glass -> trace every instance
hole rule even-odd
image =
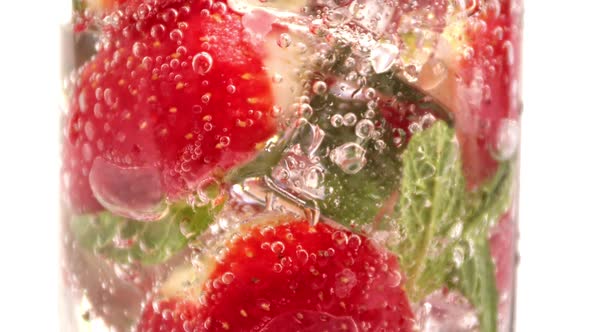
[[[62,330],[67,331],[473,331],[511,331],[516,261],[518,158],[520,130],[520,48],[522,5],[518,0],[227,0],[74,0],[72,21],[63,28],[64,105],[62,115]]]

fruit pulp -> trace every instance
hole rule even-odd
[[[491,332],[511,330],[516,258],[518,158],[520,127],[520,44],[522,4],[516,0],[281,0],[267,1],[245,0],[74,0],[72,21],[63,28],[64,102],[62,106],[62,283],[61,314],[63,331],[472,331]]]

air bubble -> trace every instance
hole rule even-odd
[[[235,278],[235,276],[233,273],[229,272],[226,272],[222,275],[221,280],[222,282],[227,285],[231,284]]]
[[[318,81],[314,83],[312,89],[315,94],[319,95],[323,95],[327,92],[328,88],[327,84],[323,81]]]
[[[341,127],[343,124],[344,120],[341,114],[335,114],[331,116],[330,121],[331,125],[335,128]]]
[[[343,120],[343,124],[348,127],[354,126],[357,121],[357,118],[355,114],[353,113],[348,113],[344,115]]]
[[[279,254],[283,253],[285,249],[285,245],[280,241],[276,241],[271,244],[271,251],[274,253]]]
[[[174,29],[170,32],[169,36],[172,41],[179,42],[183,39],[184,35],[182,31],[179,29]]]
[[[135,56],[139,58],[143,56],[147,50],[147,48],[145,44],[141,42],[135,42],[132,47],[132,51],[134,55]]]
[[[213,60],[210,54],[206,52],[201,52],[196,54],[193,58],[192,63],[192,69],[200,75],[204,75],[208,73],[211,69],[213,65]]]
[[[152,26],[150,30],[150,34],[153,38],[158,39],[160,39],[163,35],[165,31],[165,26],[161,24],[156,24]]]
[[[356,136],[362,139],[370,138],[374,130],[374,125],[372,121],[366,119],[362,119],[364,120],[359,121],[355,127],[355,132]]]
[[[292,42],[292,40],[291,36],[287,33],[283,33],[281,34],[280,34],[277,41],[277,45],[282,48],[286,48],[290,46]]]

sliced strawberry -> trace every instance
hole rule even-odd
[[[291,221],[273,226],[268,224],[255,225],[228,245],[228,252],[213,270],[203,288],[196,296],[193,291],[183,299],[164,300],[163,304],[173,312],[155,311],[152,307],[160,307],[160,301],[146,307],[137,331],[155,331],[179,329],[185,326],[201,331],[379,331],[412,331],[413,315],[407,298],[402,288],[403,282],[396,257],[364,237],[322,223],[313,227],[306,221]]]
[[[135,177],[160,185],[151,187],[162,191],[165,198],[174,199],[190,191],[216,168],[225,170],[250,158],[256,150],[256,146],[275,132],[275,122],[271,115],[273,100],[270,80],[263,66],[264,54],[245,37],[240,16],[226,10],[226,4],[197,1],[179,4],[175,2],[165,6],[139,6],[136,12],[105,28],[105,36],[96,57],[80,69],[66,119],[63,160],[64,182],[73,209],[78,212],[86,212],[98,209],[108,198],[95,196],[97,187],[107,186],[107,174],[123,174],[129,169],[142,169],[142,173]],[[95,159],[108,166],[107,172],[96,169],[96,184],[88,181]],[[142,188],[143,183],[134,189],[134,183],[121,178],[119,187],[125,186],[130,195]],[[124,195],[119,188],[111,188],[118,195]],[[126,197],[116,197],[120,201]]]

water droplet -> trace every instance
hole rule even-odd
[[[278,46],[282,48],[286,48],[290,46],[292,42],[292,40],[291,36],[287,33],[281,33],[278,38],[277,43]]]
[[[365,166],[367,161],[365,157],[365,149],[356,143],[350,142],[342,145],[333,150],[330,154],[330,158],[334,164],[335,164],[344,172],[348,174],[356,174]]]
[[[236,91],[236,86],[232,84],[229,84],[226,88],[227,92],[230,94],[234,94]]]
[[[165,204],[164,193],[162,188],[159,169],[152,167],[124,167],[118,166],[98,156],[94,161],[89,176],[89,180],[92,191],[99,202],[106,208],[116,214],[134,219],[149,221],[160,219],[167,213],[168,209],[167,205]]]

